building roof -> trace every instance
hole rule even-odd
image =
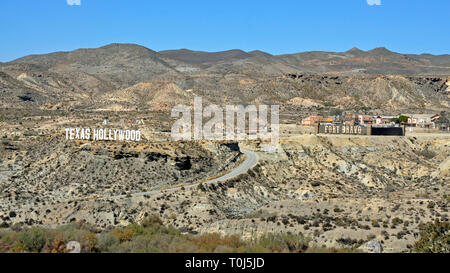
[[[432,118],[439,115],[436,114],[407,114],[405,115],[411,118],[415,118],[418,119],[422,118],[424,119],[428,118]]]

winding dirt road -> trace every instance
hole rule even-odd
[[[224,182],[228,180],[236,177],[242,174],[246,174],[248,170],[252,168],[257,164],[259,160],[259,156],[255,152],[240,148],[241,152],[246,155],[246,159],[241,164],[231,171],[219,177],[209,180],[202,182],[195,183],[187,185],[182,185],[166,189],[155,190],[144,192],[135,193],[131,194],[131,197],[136,197],[148,195],[152,195],[157,194],[163,192],[172,192],[183,188],[187,189],[191,188],[196,187],[201,184],[212,184],[220,182]],[[119,199],[123,198],[130,197],[130,195],[116,195],[118,196],[101,197],[97,199],[104,200]]]

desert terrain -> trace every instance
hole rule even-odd
[[[167,141],[163,131],[138,143],[66,141],[63,130],[58,133],[39,133],[57,131],[67,116],[51,118],[26,117],[19,127],[3,125],[1,151],[2,155],[0,183],[1,187],[0,214],[3,227],[18,228],[37,225],[52,227],[82,221],[105,230],[141,222],[151,215],[158,215],[165,224],[193,234],[216,233],[223,235],[237,235],[247,240],[269,233],[300,233],[311,238],[314,246],[321,247],[352,248],[373,240],[379,241],[385,252],[411,251],[411,247],[418,238],[419,226],[437,220],[448,222],[450,138],[448,134],[419,134],[402,137],[317,135],[292,133],[292,126],[281,135],[280,151],[273,153],[262,152],[260,141],[225,142],[209,141],[175,142]],[[242,149],[254,151],[258,156],[258,163],[245,173],[228,180],[214,183],[207,182],[232,170],[244,161]]]
[[[376,115],[390,113],[447,113],[450,109],[450,60],[448,56],[406,55],[379,48],[367,52],[356,49],[341,53],[314,52],[275,56],[260,51],[246,52],[236,50],[214,53],[180,50],[156,52],[140,46],[114,44],[99,48],[30,56],[0,65],[0,224],[4,230],[21,230],[36,226],[54,228],[72,223],[84,222],[102,231],[144,222],[151,215],[157,215],[164,224],[187,234],[217,233],[224,236],[237,235],[243,240],[251,241],[267,234],[301,234],[311,239],[310,245],[319,248],[346,248],[367,251],[365,243],[376,241],[384,252],[411,252],[423,225],[438,220],[448,224],[448,207],[450,192],[450,133],[419,134],[409,133],[405,136],[355,136],[314,134],[313,130],[300,126],[301,119],[309,115],[325,113],[333,116],[349,111]],[[260,140],[228,141],[171,141],[170,132],[174,119],[170,117],[170,109],[177,104],[191,105],[195,96],[203,97],[204,104],[280,104],[280,150],[266,153]],[[64,129],[77,127],[127,128],[141,131],[143,140],[137,142],[66,140]],[[256,162],[237,175],[220,179],[248,161],[244,150],[254,153]]]

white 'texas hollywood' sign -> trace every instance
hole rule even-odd
[[[124,130],[101,128],[66,128],[65,131],[66,140],[81,140],[104,141],[141,141],[141,135],[140,131],[136,130]]]

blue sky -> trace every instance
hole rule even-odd
[[[315,50],[336,51],[345,51],[355,46],[367,50],[380,46],[384,46],[391,50],[404,53],[417,53],[450,54],[450,0],[294,0],[290,1],[240,0],[155,1],[149,0],[0,0],[0,61],[9,61],[25,55],[97,47],[110,43],[137,43],[155,50],[186,48],[195,50],[218,51],[238,48],[248,51],[258,49],[274,54],[281,54]]]

